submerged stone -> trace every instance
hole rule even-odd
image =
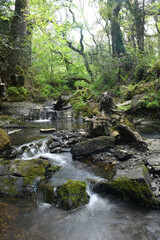
[[[60,186],[56,188],[56,190],[54,196],[54,201],[58,207],[59,207],[65,210],[72,210],[79,207],[84,205],[88,203],[90,198],[86,191],[87,184],[83,181],[68,180],[67,182]]]

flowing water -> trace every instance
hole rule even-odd
[[[135,205],[120,202],[118,199],[111,196],[105,196],[94,194],[88,186],[88,192],[90,196],[90,200],[87,205],[73,211],[66,211],[59,209],[52,205],[44,203],[42,198],[39,197],[39,201],[35,202],[19,199],[6,199],[0,198],[0,240],[160,240],[160,211],[151,210]],[[61,170],[53,175],[49,182],[50,185],[57,186],[69,179],[80,180],[85,180],[88,178],[94,178],[99,179],[103,177],[95,168],[77,161],[73,161],[70,153],[50,154],[44,140],[36,140],[41,138],[39,131],[31,129],[20,133],[13,135],[12,142],[16,145],[30,146],[22,155],[20,150],[22,146],[19,146],[19,157],[25,159],[42,156],[48,158],[51,163],[62,166]],[[33,124],[39,124],[45,128],[47,123],[48,123],[50,127],[62,128],[67,129],[80,127],[79,123],[70,120],[63,125],[63,118],[60,122],[52,121],[48,122],[43,120]]]

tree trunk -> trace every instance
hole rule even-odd
[[[138,48],[140,52],[144,52],[144,29],[145,31],[144,27],[145,19],[144,4],[144,0],[143,1],[142,9],[139,5],[138,0],[135,0],[135,12],[134,16],[135,20],[136,31],[136,35]]]
[[[120,56],[122,54],[126,53],[126,52],[123,42],[122,36],[122,32],[120,28],[120,25],[118,19],[119,14],[121,7],[121,1],[118,0],[115,4],[112,11],[111,22],[111,28],[112,44],[112,51],[113,55],[117,55]]]
[[[19,62],[22,55],[24,51],[24,47],[26,39],[27,31],[27,27],[26,14],[28,14],[28,6],[29,0],[16,0],[15,5],[15,12],[12,21],[10,33],[10,40],[9,45],[10,43],[10,48],[8,51],[7,61],[7,65],[6,69],[3,70],[1,74],[2,79],[2,83],[3,82],[7,83],[8,82],[11,75],[13,73],[16,66]]]

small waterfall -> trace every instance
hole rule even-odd
[[[48,146],[48,139],[42,139],[44,140],[34,141],[33,142],[26,144],[21,145],[23,146],[18,147],[17,151],[18,153],[18,157],[22,158],[23,159],[29,159],[36,158],[40,157],[40,155],[48,152],[49,151]]]

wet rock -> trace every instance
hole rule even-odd
[[[155,182],[151,182],[151,188],[153,191],[156,190],[157,186]]]
[[[78,158],[91,155],[94,153],[106,150],[114,147],[114,141],[115,141],[113,137],[107,136],[100,136],[100,137],[89,139],[76,144],[73,146],[72,151],[71,149],[74,158]]]
[[[87,184],[85,182],[81,181],[68,180],[67,182],[60,186],[56,188],[56,189],[54,193],[54,203],[59,207],[65,210],[72,210],[76,208],[80,207],[88,203],[89,201],[89,196],[86,191]]]
[[[53,142],[49,145],[49,148],[50,150],[56,148],[56,147],[60,147],[61,146],[60,142],[55,141]]]
[[[52,153],[59,153],[61,149],[61,147],[56,147],[52,149],[49,151]]]
[[[122,160],[127,160],[132,157],[133,153],[119,147],[118,148],[117,147],[114,153],[114,155],[119,159],[117,160],[124,161]]]
[[[108,183],[108,180],[107,179],[101,180],[91,179],[87,179],[87,180],[90,184],[90,186],[93,191],[94,192],[102,194],[106,192],[106,188]]]
[[[76,137],[74,138],[75,137],[71,138],[68,140],[68,144],[71,145],[72,145],[80,141],[81,139],[81,137]]]
[[[143,119],[139,119],[141,120],[139,124],[136,124],[137,126],[138,131],[142,134],[153,134],[158,136],[158,135],[160,132],[160,122],[158,118],[157,120],[155,119],[156,120],[150,119],[145,120]]]

